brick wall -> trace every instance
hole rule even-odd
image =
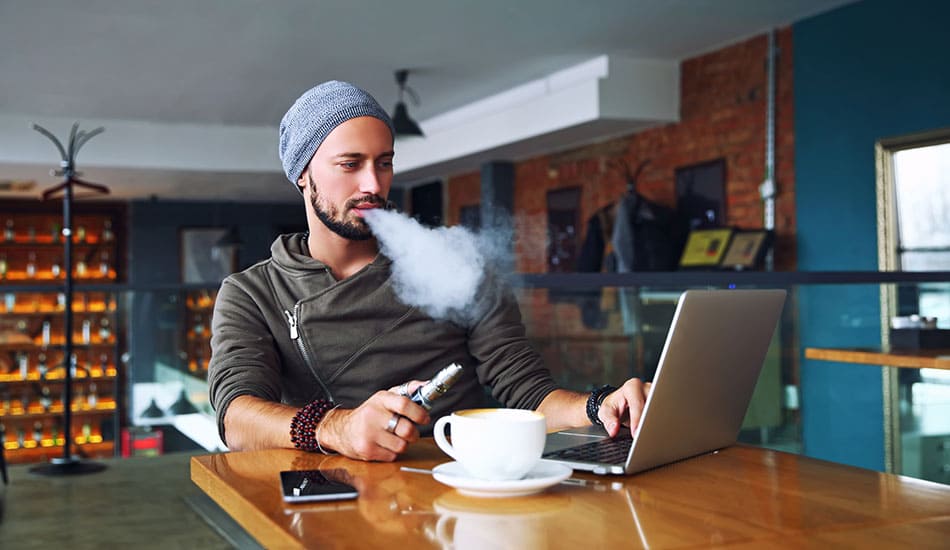
[[[729,225],[745,228],[762,228],[763,210],[758,188],[765,176],[766,114],[767,74],[766,70],[767,36],[763,35],[681,63],[681,122],[647,130],[637,134],[555,154],[530,159],[516,164],[515,214],[517,270],[526,273],[546,272],[546,192],[557,188],[581,186],[581,232],[587,219],[598,209],[615,201],[625,190],[624,174],[611,167],[617,159],[634,166],[649,158],[650,163],[638,179],[638,192],[652,200],[675,208],[674,172],[678,168],[724,157],[726,163],[727,193],[726,216]],[[779,55],[776,71],[776,182],[778,193],[776,204],[776,270],[795,270],[794,149],[791,28],[776,32]],[[458,223],[460,207],[479,203],[479,172],[450,177],[447,183],[448,204],[447,223]]]

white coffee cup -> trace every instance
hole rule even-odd
[[[536,411],[500,408],[496,409],[473,409],[457,411],[446,417],[439,418],[434,425],[434,438],[439,447],[447,454],[453,458],[473,477],[490,481],[515,480],[523,478],[540,460],[545,445],[546,425],[544,416]],[[451,443],[446,439],[445,426],[451,426],[452,439]]]

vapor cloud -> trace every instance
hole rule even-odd
[[[461,226],[428,228],[401,213],[378,209],[365,212],[365,218],[381,246],[381,252],[392,260],[395,291],[403,302],[418,307],[434,318],[449,320],[467,326],[477,317],[478,313],[475,309],[486,273],[503,266],[510,246],[503,241],[503,231],[483,231],[477,234]]]

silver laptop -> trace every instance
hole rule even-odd
[[[575,469],[602,474],[631,474],[722,448],[735,443],[785,301],[786,290],[688,290],[680,296],[654,378],[653,387],[645,405],[639,429],[632,438],[628,427],[621,427],[620,436],[611,440],[600,426],[561,431],[548,435],[543,458],[563,463]]]

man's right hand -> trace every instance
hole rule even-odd
[[[415,424],[426,424],[430,422],[429,414],[424,408],[404,397],[390,391],[378,391],[356,409],[335,409],[326,414],[318,426],[320,444],[324,449],[333,450],[349,458],[372,461],[392,461],[405,451],[409,443],[418,440],[420,434]],[[392,432],[386,430],[395,414],[401,416]]]

